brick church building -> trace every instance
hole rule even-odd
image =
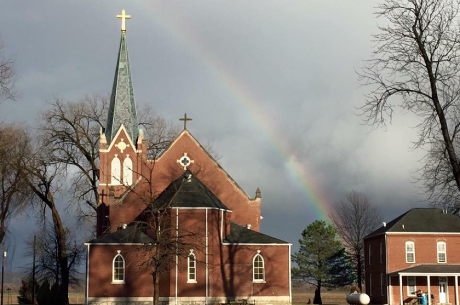
[[[86,274],[86,304],[151,304],[154,291],[151,268],[144,268],[140,250],[143,246],[156,244],[155,235],[147,228],[138,224],[145,220],[153,205],[161,205],[173,232],[185,231],[193,233],[197,241],[196,247],[191,243],[186,255],[173,255],[168,257],[171,262],[170,269],[161,276],[159,287],[160,302],[172,304],[200,304],[232,302],[291,303],[291,283],[290,268],[291,244],[259,232],[261,223],[261,191],[257,190],[254,197],[250,197],[200,144],[186,128],[188,117],[184,117],[184,129],[161,155],[152,161],[147,158],[147,143],[138,125],[126,39],[125,20],[125,11],[121,16],[123,23],[120,45],[107,123],[100,136],[100,201],[97,214],[97,238],[85,244],[87,257]]]

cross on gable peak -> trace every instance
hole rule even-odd
[[[187,121],[191,121],[193,119],[188,117],[187,118],[187,113],[185,113],[183,118],[180,118],[179,120],[184,122],[184,129],[185,131],[187,129],[186,125],[187,127]]]

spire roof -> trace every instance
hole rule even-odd
[[[136,143],[138,135],[138,124],[136,107],[132,82],[126,38],[126,32],[122,31],[119,51],[115,74],[109,109],[106,133],[107,143],[110,144],[121,125],[124,125],[133,143]]]

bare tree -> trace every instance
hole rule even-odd
[[[371,88],[362,110],[367,122],[373,126],[383,125],[392,118],[395,105],[399,105],[403,110],[411,111],[419,117],[418,132],[418,139],[414,144],[415,148],[427,149],[424,165],[421,169],[420,177],[432,201],[436,204],[448,203],[451,210],[458,213],[460,208],[460,162],[458,154],[460,123],[459,109],[460,83],[459,75],[460,67],[460,37],[458,15],[460,2],[456,0],[388,0],[382,2],[378,7],[377,15],[386,19],[386,25],[379,27],[379,33],[373,36],[376,43],[372,59],[366,61],[362,70],[358,72],[361,82]]]
[[[51,228],[47,222],[41,234],[37,234],[36,247],[36,277],[37,281],[41,283],[47,280],[52,284],[57,284],[57,287],[61,286],[61,276],[59,260],[59,245],[58,238],[51,224]],[[78,269],[81,262],[84,258],[84,248],[81,243],[77,243],[75,234],[73,234],[66,228],[68,256],[69,282],[70,285],[80,285],[80,280],[79,275],[81,274]],[[33,240],[28,243],[30,250],[27,254],[28,256],[32,257],[33,253]]]
[[[82,216],[94,217],[99,201],[99,141],[101,129],[106,125],[106,121],[108,109],[108,98],[94,95],[86,97],[78,102],[56,99],[43,114],[43,122],[41,126],[41,131],[45,140],[46,146],[50,147],[50,152],[55,162],[60,164],[66,172],[70,173],[70,179],[71,197],[78,202]],[[155,114],[150,107],[144,107],[140,113],[140,125],[145,128],[145,139],[149,142],[148,155],[154,157],[158,155],[166,148],[178,133],[177,127],[166,122],[162,117]]]
[[[164,197],[160,196],[155,191],[154,171],[156,163],[145,160],[142,164],[141,180],[135,187],[127,186],[127,191],[131,193],[130,201],[136,198],[142,202],[144,206],[144,212],[135,220],[136,230],[142,230],[152,239],[152,243],[147,243],[139,247],[137,251],[140,257],[138,264],[139,270],[149,270],[152,276],[153,288],[153,305],[159,305],[160,289],[160,279],[165,275],[169,274],[171,268],[177,264],[176,258],[187,258],[190,254],[190,249],[194,249],[195,252],[203,252],[204,236],[199,232],[203,232],[206,228],[195,225],[195,231],[185,229],[183,225],[180,228],[176,223],[174,210],[172,209],[174,200],[184,185],[193,175],[189,172],[185,173],[177,180],[173,183],[167,191],[168,195]]]
[[[60,304],[68,304],[69,268],[68,262],[69,260],[69,255],[67,231],[63,223],[57,207],[55,196],[61,189],[60,181],[64,179],[64,173],[60,164],[53,162],[52,153],[48,147],[38,140],[30,144],[31,152],[29,155],[23,157],[17,165],[18,170],[20,170],[21,177],[27,186],[34,195],[34,203],[36,203],[42,212],[42,220],[46,220],[45,214],[48,210],[51,214],[53,228],[57,241],[57,255],[59,264],[61,280],[58,299]]]
[[[23,130],[17,126],[7,125],[0,125],[0,206],[0,243],[2,243],[7,230],[7,226],[10,219],[18,212],[22,211],[30,197],[30,193],[26,187],[20,171],[17,165],[20,161],[28,152],[28,142]]]
[[[329,215],[333,226],[343,243],[345,247],[347,254],[351,258],[354,265],[360,290],[362,291],[362,285],[364,273],[364,237],[379,227],[381,223],[381,216],[378,210],[370,204],[369,200],[364,194],[353,191],[346,195],[346,198],[336,205],[332,213]]]
[[[11,58],[7,58],[3,53],[4,45],[0,40],[0,100],[15,100],[17,96],[17,93],[15,89],[15,81],[14,60]]]

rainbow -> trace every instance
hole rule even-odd
[[[301,159],[293,153],[295,151],[287,140],[271,122],[276,121],[266,113],[263,112],[263,103],[258,100],[251,92],[224,64],[218,57],[204,48],[204,44],[199,43],[199,39],[189,28],[182,26],[180,21],[172,19],[174,15],[161,13],[158,11],[160,8],[159,2],[139,2],[135,1],[134,5],[139,6],[142,11],[146,10],[154,16],[153,20],[157,25],[168,33],[174,41],[188,50],[205,65],[208,70],[215,76],[234,98],[235,101],[249,113],[250,113],[256,123],[255,125],[266,138],[277,153],[283,160],[287,170],[295,182],[298,181],[298,186],[304,195],[306,200],[316,215],[318,219],[329,221],[329,213],[331,206],[327,194],[324,193],[321,187],[314,179],[308,167],[305,158]]]

